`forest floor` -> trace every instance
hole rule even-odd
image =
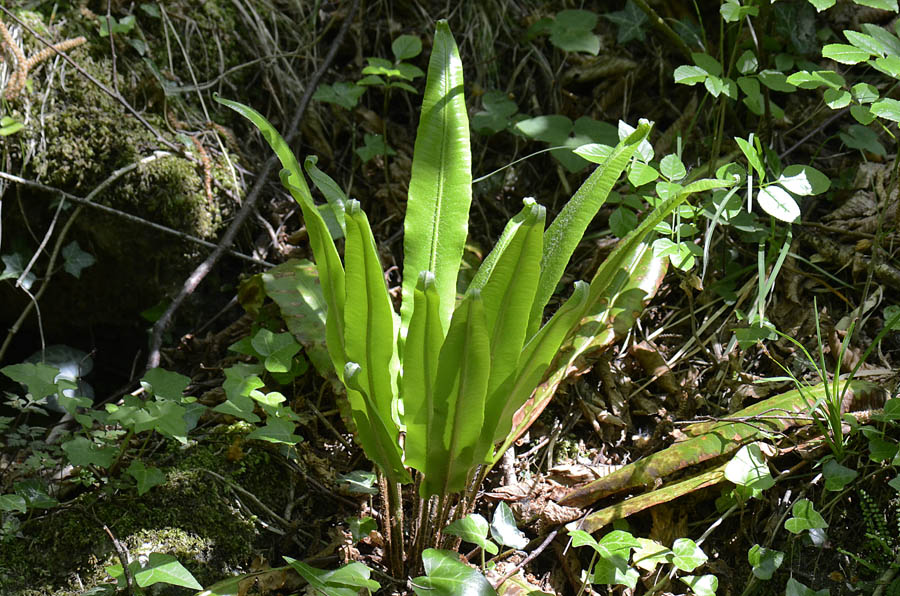
[[[834,68],[821,54],[822,40],[865,24],[892,29],[896,13],[858,8],[817,12],[806,2],[779,2],[745,29],[720,23],[718,4],[696,13],[671,2],[649,2],[667,23],[685,22],[676,42],[649,22],[635,3],[582,3],[598,18],[586,33],[577,23],[553,29],[571,3],[493,1],[445,6],[409,2],[334,3],[234,2],[111,3],[113,40],[105,36],[107,3],[14,1],[0,17],[30,57],[40,52],[35,33],[57,42],[85,35],[87,44],[64,51],[120,97],[114,101],[92,95],[96,85],[74,66],[35,64],[20,98],[6,96],[1,115],[26,126],[0,137],[3,273],[0,314],[11,335],[0,351],[0,366],[20,364],[45,343],[75,346],[96,364],[81,379],[93,385],[94,404],[110,412],[140,391],[151,327],[209,249],[106,214],[72,226],[72,235],[98,264],[59,282],[41,299],[42,327],[34,313],[16,325],[32,299],[13,285],[43,236],[54,238],[53,188],[84,198],[127,162],[168,150],[182,156],[176,167],[142,164],[118,190],[96,194],[98,201],[215,245],[241,208],[271,152],[259,133],[211,98],[213,93],[251,105],[284,132],[346,19],[350,27],[305,111],[292,146],[298,157],[309,155],[368,213],[390,287],[399,291],[404,210],[424,77],[397,86],[357,85],[371,56],[401,63],[391,43],[401,35],[417,36],[425,48],[404,61],[425,71],[436,18],[447,18],[459,46],[466,78],[475,178],[506,168],[475,183],[465,260],[478,265],[527,196],[546,206],[550,222],[591,171],[566,148],[615,136],[619,121],[652,120],[655,159],[676,152],[689,171],[714,172],[727,162],[748,163],[734,138],[758,138],[770,174],[790,164],[811,165],[831,180],[827,193],[801,198],[802,218],[788,225],[741,200],[717,213],[702,197],[680,220],[691,266],[670,267],[633,327],[574,366],[541,416],[481,486],[476,510],[490,520],[500,502],[509,503],[530,543],[496,558],[489,581],[517,572],[501,589],[504,594],[604,592],[603,586],[582,587],[582,572],[593,563],[589,549],[571,547],[565,524],[588,524],[598,540],[614,529],[669,547],[690,538],[708,559],[692,573],[668,560],[641,567],[637,586],[609,588],[624,594],[710,592],[689,578],[715,576],[718,594],[900,594],[900,410],[897,406],[900,332],[886,329],[900,291],[896,125],[863,128],[847,109],[827,108],[822,91],[763,85],[759,107],[707,93],[711,84],[677,85],[673,78],[687,48],[731,60],[762,41],[771,81],[801,67]],[[3,378],[7,401],[0,418],[0,594],[109,594],[107,568],[127,555],[173,554],[205,587],[240,574],[244,579],[217,594],[291,594],[305,589],[283,556],[329,570],[354,560],[368,564],[387,593],[409,593],[409,578],[389,576],[382,533],[359,521],[384,515],[372,469],[348,429],[345,397],[313,367],[311,346],[279,389],[297,415],[300,442],[288,447],[247,437],[254,425],[217,411],[203,414],[185,442],[150,433],[126,436],[113,422],[99,428],[92,449],[119,446],[107,464],[69,465],[54,428],[60,417],[30,411],[21,385]],[[264,328],[277,333],[288,329],[259,272],[311,254],[298,208],[270,170],[232,249],[250,258],[224,256],[181,306],[165,331],[159,366],[189,378],[185,391],[210,408],[225,401],[228,369],[251,361],[230,347]],[[623,178],[588,230],[560,287],[588,278],[647,208],[638,191]],[[722,471],[741,443],[759,443],[774,482],[753,496],[735,490]],[[853,392],[830,398],[840,411],[829,427],[802,391],[838,373],[861,380]],[[653,462],[642,475],[592,491],[584,487],[637,461]],[[5,38],[0,89],[15,85],[19,62]],[[683,445],[699,435],[721,439],[720,453]],[[156,483],[126,464],[133,459],[163,473]],[[562,50],[568,34],[597,52]],[[808,502],[828,525],[822,528],[796,505]],[[465,542],[458,551],[475,565],[482,555]],[[887,89],[870,71],[859,80]],[[151,135],[125,103],[159,132]],[[27,511],[18,511],[15,494],[27,498]],[[769,326],[747,324],[755,311]],[[75,140],[63,145],[63,127]]]

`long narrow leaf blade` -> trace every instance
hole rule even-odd
[[[493,425],[492,443],[503,441],[503,446],[494,454],[487,452],[489,461],[496,461],[519,433],[520,421],[514,421],[514,415],[527,401],[544,376],[557,355],[562,344],[581,319],[586,305],[589,289],[587,283],[578,281],[575,285],[574,292],[543,327],[527,343],[519,360],[517,371],[509,383],[502,386],[490,397],[491,401],[502,399],[502,409],[495,419],[486,421],[486,425]]]
[[[326,325],[328,350],[338,375],[342,376],[345,359],[343,345],[343,336],[344,276],[343,267],[330,233],[314,202],[298,162],[285,141],[278,132],[260,113],[245,105],[213,95],[216,101],[234,110],[252,122],[259,129],[282,163],[281,181],[300,206],[305,221],[323,292],[328,309]]]
[[[407,465],[420,471],[425,471],[429,428],[433,426],[435,384],[443,333],[439,316],[439,300],[432,272],[421,272],[414,293],[415,305],[403,349],[403,372],[400,384],[400,394],[403,398],[404,413],[403,420],[406,426],[406,435],[404,460]]]
[[[423,271],[433,271],[440,302],[440,316],[444,331],[448,328],[455,301],[456,282],[467,234],[472,181],[469,127],[463,91],[463,71],[458,49],[446,21],[438,21],[429,66],[414,151],[405,222],[401,323],[401,337],[405,337],[405,331],[412,313],[417,276]]]
[[[369,396],[375,405],[376,410],[369,413],[370,418],[377,415],[392,432],[396,425],[396,374],[399,368],[399,361],[396,351],[396,334],[395,317],[372,233],[367,219],[357,201],[349,201],[346,216],[346,237],[345,256],[347,293],[345,304],[345,348],[348,361],[356,362],[361,368],[358,380],[365,394]]]
[[[604,163],[596,168],[558,215],[548,229],[544,241],[545,248],[541,266],[541,276],[537,295],[532,308],[528,331],[529,336],[533,335],[540,326],[543,310],[556,288],[573,253],[589,224],[605,201],[640,144],[649,135],[652,125],[644,120],[639,125],[636,130],[618,144]]]
[[[437,375],[434,413],[428,432],[429,439],[425,478],[421,488],[422,496],[442,495],[463,490],[469,472],[483,455],[476,452],[484,418],[484,408],[490,369],[490,348],[483,304],[479,292],[473,292],[464,299],[456,309],[440,353]]]
[[[488,388],[488,400],[485,407],[485,425],[490,425],[499,420],[510,396],[504,391],[497,392],[501,385],[508,385],[517,367],[525,341],[528,322],[540,274],[540,262],[542,251],[545,215],[545,208],[526,198],[524,209],[512,219],[504,232],[512,230],[508,242],[496,248],[486,260],[490,268],[489,276],[481,291],[484,304],[491,345],[491,372]],[[490,430],[483,432],[479,449],[483,456],[488,452],[494,437]],[[475,279],[475,285],[480,285],[479,272]],[[493,259],[495,252],[500,252],[497,258]]]

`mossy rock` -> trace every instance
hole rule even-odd
[[[235,464],[226,459],[219,444],[192,444],[185,449],[174,448],[177,464],[165,470],[167,481],[139,497],[125,474],[106,488],[95,487],[66,505],[51,510],[22,526],[23,537],[11,540],[0,548],[0,594],[19,594],[23,596],[73,596],[110,580],[104,568],[119,563],[104,524],[134,558],[156,552],[174,556],[204,587],[248,569],[253,556],[270,549],[271,534],[260,533],[252,515],[234,506],[236,499],[229,488],[204,470],[211,470],[237,484],[274,508],[289,498],[288,483],[273,483],[272,478],[284,478],[284,467],[275,463],[262,451]],[[169,586],[156,594],[184,595],[193,591]],[[232,436],[223,430],[219,439],[227,442]]]

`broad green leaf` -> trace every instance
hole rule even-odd
[[[345,300],[345,351],[348,362],[358,365],[352,388],[359,393],[347,392],[361,438],[372,433],[377,445],[362,443],[367,453],[394,482],[408,481],[409,476],[400,462],[396,379],[399,368],[399,359],[396,351],[397,333],[396,318],[388,292],[371,228],[357,201],[348,202],[346,217],[345,275],[347,292]],[[364,430],[363,425],[371,425]]]
[[[809,0],[810,4],[811,4],[815,7],[817,12],[821,12],[828,9],[835,5],[836,0]]]
[[[787,83],[787,76],[780,71],[768,69],[760,72],[759,77],[760,82],[769,88],[776,91],[789,93],[796,91],[796,87],[794,85]]]
[[[656,181],[659,177],[659,173],[651,166],[639,161],[633,161],[628,169],[627,177],[629,181],[635,188]]]
[[[663,157],[660,162],[660,171],[665,177],[671,181],[678,181],[685,177],[687,173],[685,166],[679,156],[675,154],[670,154]]]
[[[653,540],[642,538],[636,538],[640,544],[639,548],[635,549],[632,560],[634,565],[646,571],[653,571],[658,565],[667,563],[669,558],[672,554],[671,550],[659,543]]]
[[[352,562],[332,571],[322,570],[286,556],[284,558],[295,571],[303,577],[316,592],[329,596],[358,596],[362,588],[368,591],[378,590],[381,586],[377,581],[370,579],[371,569],[359,562]]]
[[[400,35],[392,43],[392,52],[396,60],[400,61],[409,59],[419,55],[422,50],[422,42],[417,36],[409,35]]]
[[[872,103],[870,107],[871,112],[875,115],[895,122],[900,122],[900,101],[888,98],[884,98]]]
[[[141,380],[142,387],[151,394],[166,399],[181,402],[185,390],[190,383],[190,378],[181,374],[159,368],[155,368],[148,371]]]
[[[788,579],[785,590],[785,596],[829,596],[830,592],[827,588],[822,589],[817,591],[810,588],[792,577]]]
[[[478,571],[461,562],[457,553],[451,551],[432,549],[426,549],[422,555],[426,575],[418,577],[412,580],[413,589],[418,596],[496,596],[496,592],[484,576]]]
[[[483,432],[485,403],[491,366],[490,357],[490,341],[483,302],[479,291],[467,295],[454,312],[449,330],[441,348],[435,386],[434,413],[428,433],[429,440],[424,482],[421,486],[421,496],[443,495],[464,489],[468,472],[485,456],[477,450]]]
[[[367,162],[378,156],[384,155],[389,156],[396,155],[396,151],[386,143],[383,136],[379,134],[372,134],[366,133],[364,136],[364,145],[356,148],[356,152],[363,162]]]
[[[573,121],[567,117],[562,115],[554,114],[555,115],[539,116],[523,120],[516,123],[515,128],[527,137],[554,145],[563,145],[568,138],[573,128]]]
[[[893,12],[898,12],[898,4],[897,0],[853,0],[856,4],[881,10]]]
[[[775,485],[762,451],[757,443],[742,446],[725,468],[724,474],[727,479],[737,485],[747,487],[754,491],[763,491]]]
[[[515,518],[511,509],[503,500],[497,504],[490,527],[490,532],[493,539],[502,545],[517,549],[523,549],[528,544],[529,540],[523,532],[518,529]]]
[[[609,222],[610,229],[615,236],[622,238],[635,229],[638,224],[638,218],[636,213],[627,207],[621,206],[614,211],[610,217]]]
[[[748,552],[748,561],[752,567],[752,571],[754,576],[760,579],[765,580],[771,579],[774,573],[782,564],[784,557],[784,553],[777,550],[765,548],[755,543]]]
[[[460,537],[464,541],[472,543],[480,547],[488,553],[493,555],[499,552],[498,546],[488,539],[489,524],[485,518],[479,514],[475,513],[455,521],[448,525],[445,529],[445,533]]]
[[[404,412],[403,417],[406,428],[405,453],[404,458],[407,465],[423,472],[426,470],[426,455],[430,428],[435,427],[433,418],[435,406],[434,398],[439,356],[443,335],[439,312],[439,298],[432,273],[427,271],[420,274],[414,293],[414,306],[403,351],[403,372],[400,381],[400,394],[403,398]]]
[[[778,182],[788,190],[797,194],[806,195],[806,194],[815,195],[821,194],[829,190],[831,183],[830,178],[818,170],[810,166],[804,165],[790,165],[785,168]],[[795,188],[783,181],[786,179],[791,179],[798,182],[802,181],[802,187]]]
[[[472,128],[482,134],[494,134],[506,129],[512,124],[511,118],[518,110],[517,104],[508,97],[506,93],[494,90],[486,92],[482,97],[482,104],[485,110],[476,113],[472,120]]]
[[[823,99],[828,107],[834,110],[841,109],[849,105],[852,97],[848,91],[841,89],[837,90],[833,89],[826,89],[823,95]]]
[[[800,209],[796,202],[787,191],[776,185],[770,185],[760,189],[757,195],[757,201],[759,205],[765,212],[779,220],[789,223],[796,221],[800,216]]]
[[[93,265],[96,261],[94,256],[82,250],[76,240],[72,241],[64,247],[62,253],[64,260],[64,270],[79,279],[82,270]]]
[[[679,578],[683,583],[689,586],[696,596],[714,596],[718,586],[718,578],[710,574],[700,576],[686,575]]]
[[[367,494],[371,495],[378,494],[377,481],[377,477],[375,473],[362,470],[355,470],[346,474],[341,474],[337,476],[337,482],[350,493],[359,494]]]
[[[869,64],[881,72],[893,78],[900,78],[900,56],[894,55],[891,55],[877,58],[875,60],[869,61]]]
[[[595,564],[590,581],[595,584],[616,585],[625,585],[632,589],[635,588],[639,575],[637,571],[629,566],[627,562],[627,557],[617,554],[607,557],[600,557]]]
[[[119,450],[114,446],[109,445],[103,446],[97,444],[85,437],[78,436],[62,444],[62,448],[71,464],[75,466],[97,466],[103,468],[108,468],[116,458]]]
[[[864,23],[859,26],[864,33],[874,38],[879,44],[883,45],[888,55],[900,55],[900,40],[896,36],[892,34],[885,28],[873,23]]]
[[[291,369],[293,357],[299,352],[301,347],[294,339],[290,333],[280,333],[276,334],[266,329],[261,329],[254,334],[251,340],[251,345],[262,358],[267,371],[275,373],[284,373]]]
[[[736,66],[739,73],[746,75],[755,72],[759,66],[758,58],[753,51],[748,49],[743,52],[736,62]]]
[[[46,493],[45,485],[36,479],[30,479],[13,484],[14,492],[25,499],[28,507],[35,509],[47,509],[55,507],[59,505],[59,501]]]
[[[180,564],[176,558],[170,555],[159,553],[150,553],[147,565],[143,567],[139,561],[134,561],[128,565],[137,585],[143,588],[159,583],[167,584],[189,588],[193,590],[201,590],[202,586],[198,583],[191,573]],[[124,572],[121,564],[105,568],[112,578],[121,580]]]
[[[843,490],[845,486],[854,480],[858,475],[857,471],[844,466],[834,459],[830,459],[823,465],[823,474],[825,478],[825,489],[831,491],[839,491]]]
[[[603,16],[618,26],[617,39],[617,43],[622,45],[632,40],[645,41],[645,35],[644,26],[649,20],[647,14],[636,5],[632,0],[628,0],[623,10],[608,13]]]
[[[41,363],[22,363],[6,366],[0,370],[5,375],[14,381],[24,384],[35,400],[57,393],[56,379],[60,372],[58,368]]]
[[[378,530],[378,525],[372,517],[364,516],[365,517],[353,518],[349,518],[346,520],[351,532],[351,536],[355,543],[370,535],[374,531]]]
[[[413,293],[420,271],[431,271],[435,277],[442,330],[448,328],[456,297],[456,280],[467,235],[468,214],[471,201],[472,184],[468,118],[463,92],[463,71],[458,49],[446,21],[440,19],[437,23],[415,144],[404,227],[404,256],[401,319],[401,342],[405,337],[414,302]]]
[[[294,434],[296,427],[296,423],[287,419],[268,415],[265,426],[256,429],[247,435],[247,438],[261,440],[274,443],[293,445],[303,440],[300,436]]]
[[[574,9],[576,10],[563,10],[557,13],[555,18],[550,27],[550,40],[553,45],[565,51],[572,52],[583,52],[598,55],[600,47],[600,38],[592,32],[598,18],[595,12]]]
[[[853,65],[866,60],[871,56],[871,53],[865,49],[859,48],[852,45],[842,44],[826,44],[822,50],[822,56],[834,60],[839,63]]]
[[[0,137],[14,134],[24,128],[24,123],[8,116],[0,117]]]
[[[862,104],[867,104],[877,100],[880,96],[877,88],[867,83],[857,83],[851,87],[851,92],[853,99]]]
[[[876,117],[872,112],[869,106],[857,105],[850,105],[850,112],[854,119],[861,125],[866,126],[872,123]]]
[[[226,395],[226,401],[213,408],[214,411],[237,417],[252,423],[258,422],[260,418],[253,412],[254,408],[253,400],[249,396],[250,392],[264,386],[264,382],[256,374],[262,367],[251,367],[242,363],[240,363],[224,370],[226,378],[223,385]]]
[[[335,104],[347,110],[351,110],[357,106],[360,98],[365,92],[366,88],[351,82],[342,81],[330,85],[324,84],[317,87],[312,99],[328,103]]]
[[[674,541],[672,548],[673,553],[672,564],[678,569],[689,573],[707,561],[708,556],[702,550],[693,540],[686,538],[679,538]]]
[[[702,68],[698,66],[682,65],[676,68],[674,72],[674,81],[677,83],[684,84],[690,86],[703,82],[708,78],[709,74]]]
[[[794,503],[792,510],[793,517],[785,521],[784,527],[792,533],[799,534],[805,530],[816,529],[823,529],[829,527],[823,518],[815,509],[812,503],[806,499],[801,499]]]
[[[0,511],[6,511],[11,512],[18,511],[24,514],[27,510],[27,504],[25,499],[23,496],[15,494],[7,494],[3,495],[0,495]]]
[[[890,50],[881,42],[870,35],[852,30],[844,30],[843,34],[852,45],[865,51],[871,55],[882,56],[886,55]]]
[[[652,125],[648,122],[642,121],[636,130],[619,143],[604,163],[596,168],[589,178],[585,181],[548,228],[544,237],[544,252],[541,263],[541,275],[535,300],[532,307],[527,336],[533,335],[539,328],[544,308],[555,290],[570,259],[589,224],[608,197],[610,192],[641,143],[646,140]]]
[[[154,467],[146,467],[141,460],[134,460],[125,471],[134,478],[137,483],[138,493],[139,496],[144,494],[152,488],[165,482],[166,478],[165,474],[158,468]]]
[[[814,89],[823,86],[835,89],[839,89],[845,85],[845,80],[841,75],[831,70],[809,71],[804,70],[793,73],[787,77],[787,83],[791,84],[803,89]]]
[[[698,52],[695,52],[691,54],[694,63],[708,73],[714,76],[721,76],[723,73],[723,69],[718,60],[707,54]]]

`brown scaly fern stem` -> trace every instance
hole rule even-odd
[[[59,52],[65,52],[86,42],[86,38],[81,36],[60,42],[27,58],[22,50],[14,40],[4,23],[0,19],[0,59],[2,59],[4,51],[7,55],[7,59],[12,58],[10,64],[13,68],[5,93],[5,99],[12,101],[18,97],[25,85],[29,71],[45,60]]]

